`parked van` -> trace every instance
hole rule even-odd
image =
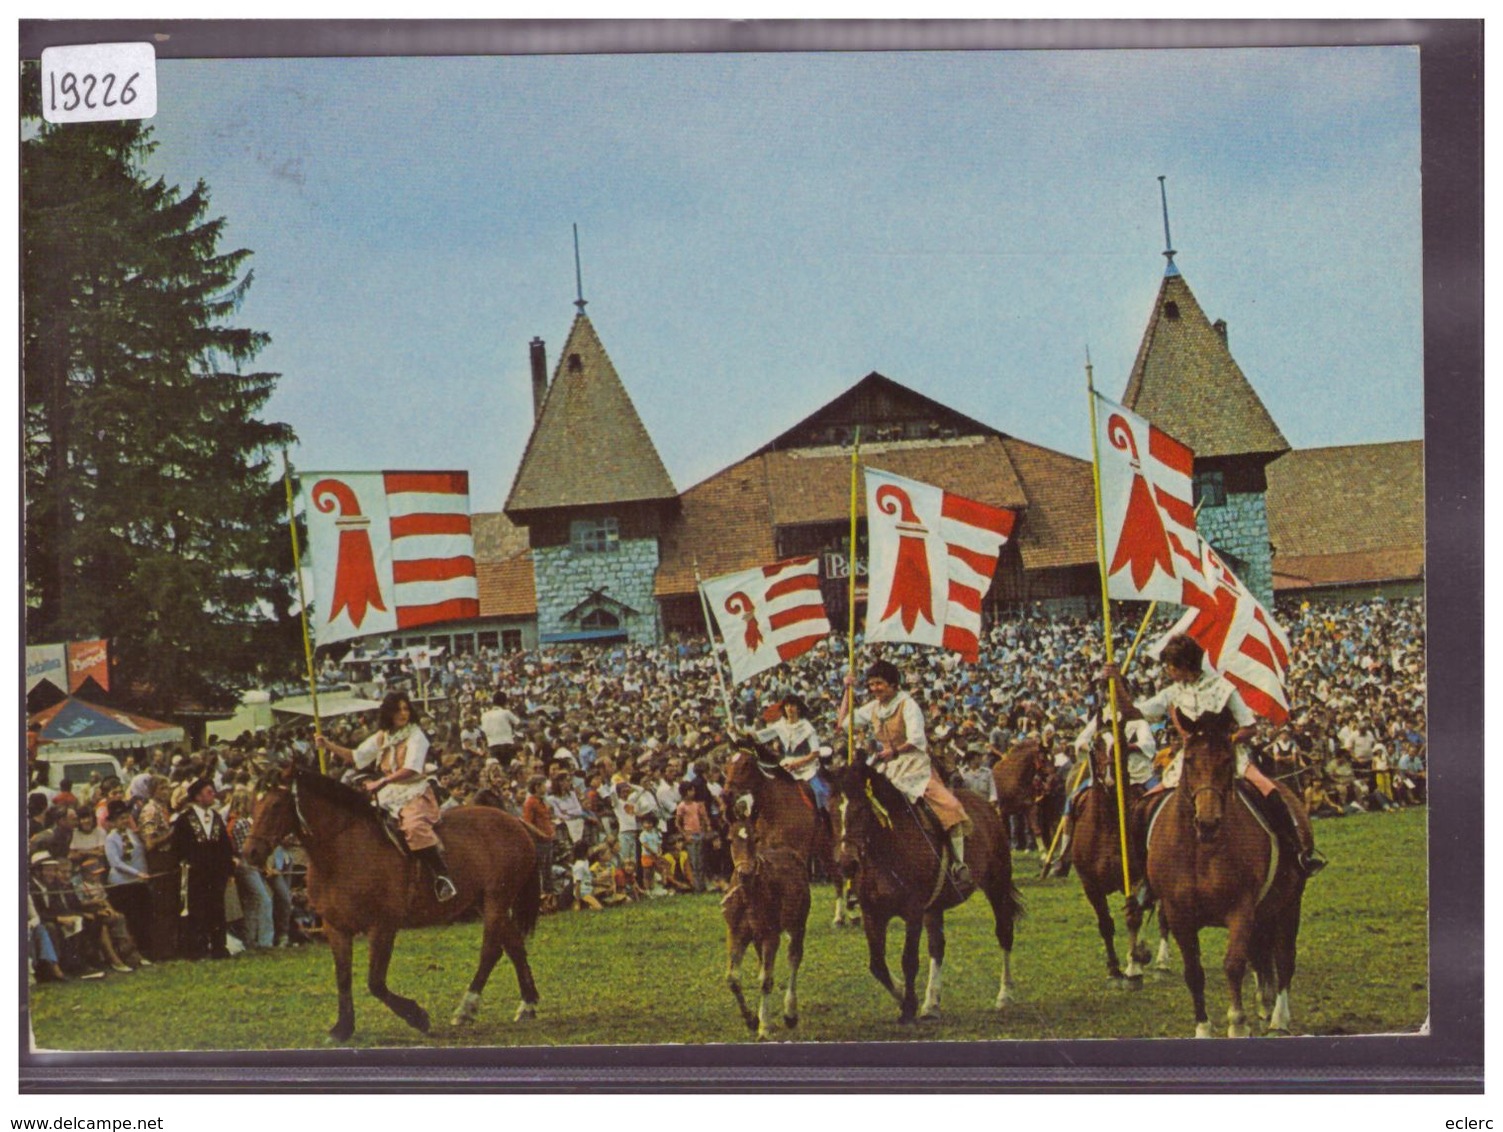
[[[121,764],[114,755],[104,752],[67,750],[49,753],[44,745],[38,755],[38,760],[48,763],[47,786],[54,792],[59,790],[62,780],[66,778],[76,786],[88,781],[91,774],[97,772],[101,781],[109,777],[122,778]]]

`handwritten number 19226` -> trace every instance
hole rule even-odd
[[[63,97],[62,111],[71,112],[81,105],[91,110],[100,107],[128,106],[138,97],[134,84],[140,72],[132,73],[121,85],[117,95],[113,90],[118,78],[112,72],[101,76],[86,73],[81,76],[65,71],[60,78],[54,73],[49,72],[50,96],[50,110],[57,110],[59,92]],[[97,93],[100,101],[94,101]]]

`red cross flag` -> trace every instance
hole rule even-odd
[[[819,586],[819,563],[816,557],[801,557],[704,580],[700,586],[726,646],[733,683],[738,683],[806,652],[832,631]]]
[[[868,467],[865,471],[869,556],[869,577],[865,637],[866,641],[904,641],[943,647],[974,663],[978,659],[982,601],[990,586],[1003,545],[1011,535],[1017,517],[1013,512],[974,501],[932,485]]]
[[[1165,637],[1155,644],[1155,655],[1170,635],[1187,634],[1205,649],[1205,664],[1235,687],[1252,710],[1279,725],[1288,719],[1289,707],[1285,684],[1290,652],[1290,639],[1208,543],[1203,543],[1202,577],[1193,581],[1185,579],[1179,600],[1188,609]]]
[[[313,578],[312,617],[317,645],[436,622],[478,617],[479,608],[466,472],[386,472],[301,474]]]
[[[1129,410],[1096,394],[1103,530],[1105,538],[1109,597],[1121,600],[1156,600],[1180,603],[1182,577],[1199,579],[1202,571],[1192,492],[1192,451]]]

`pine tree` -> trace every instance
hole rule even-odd
[[[34,643],[103,637],[109,639],[118,677],[147,690],[141,706],[167,710],[186,699],[223,706],[238,688],[296,664],[284,498],[272,459],[294,437],[289,426],[259,419],[279,375],[244,371],[270,340],[266,334],[229,324],[252,282],[248,250],[220,251],[225,219],[208,219],[209,190],[201,180],[187,193],[146,175],[143,163],[154,147],[149,128],[138,122],[53,126],[40,122],[36,100],[23,95],[22,192],[23,350],[27,640]],[[35,71],[23,76],[23,91],[36,91]]]

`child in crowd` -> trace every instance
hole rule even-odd
[[[575,898],[574,905],[577,910],[602,910],[603,906],[598,898],[594,895],[594,877],[590,867],[588,846],[582,841],[574,845],[574,858],[571,872]]]

